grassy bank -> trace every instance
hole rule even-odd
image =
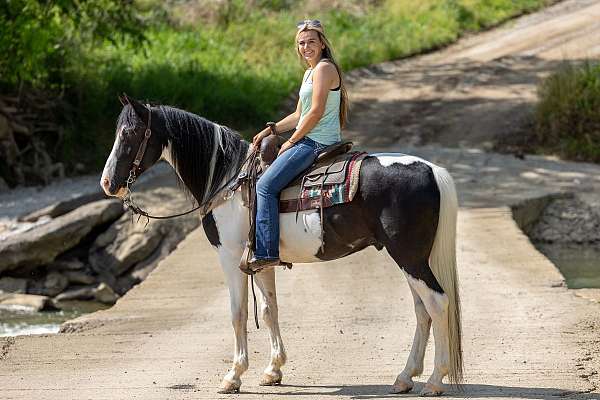
[[[338,4],[335,9],[327,5],[317,6],[314,10],[304,11],[304,3],[296,0],[260,0],[252,1],[230,0],[213,10],[212,16],[182,19],[181,15],[192,15],[191,11],[182,6],[153,13],[154,19],[144,31],[147,40],[141,42],[128,36],[97,40],[91,46],[81,39],[71,52],[65,51],[62,59],[59,85],[72,109],[73,125],[66,131],[61,158],[70,163],[82,160],[91,171],[102,164],[112,141],[115,120],[120,106],[116,98],[116,93],[125,92],[139,98],[177,106],[246,132],[251,132],[268,120],[277,118],[277,109],[283,99],[298,86],[301,67],[295,55],[293,40],[296,22],[308,16],[322,20],[344,70],[410,55],[451,43],[464,33],[483,29],[516,15],[542,7],[551,0],[424,0],[416,2],[407,0],[384,1],[353,0]],[[143,9],[156,9],[162,2],[147,0],[136,3]]]
[[[541,150],[556,153],[565,158],[583,161],[600,162],[600,62],[589,61],[580,65],[566,64],[558,71],[543,81],[538,88],[539,103],[536,108],[535,117],[535,140]]]

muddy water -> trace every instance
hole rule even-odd
[[[572,289],[589,288],[600,288],[600,245],[590,246],[558,244],[542,244],[538,243],[534,245],[555,264],[565,278],[568,287]]]
[[[11,306],[0,308],[0,337],[37,334],[47,334],[58,333],[61,324],[66,321],[87,313],[108,307],[99,303],[89,302],[67,302],[60,304],[61,310],[53,311],[36,312],[29,308]]]

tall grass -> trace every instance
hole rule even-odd
[[[562,156],[570,159],[600,162],[600,61],[588,61],[580,65],[566,64],[558,71],[543,81],[538,88],[539,103],[536,108],[536,138],[542,146],[558,153]]]
[[[293,40],[297,21],[307,17],[318,18],[323,22],[343,69],[347,70],[387,60],[403,57],[450,43],[466,32],[485,28],[515,15],[546,5],[551,0],[405,0],[355,1],[360,7],[336,8],[326,7],[317,15],[304,15],[302,2],[294,0],[256,0],[252,2],[233,0],[227,3],[227,9],[216,12],[217,21],[200,21],[196,24],[161,24],[146,32],[147,41],[143,45],[127,40],[106,42],[70,61],[69,80],[73,84],[68,92],[77,111],[78,128],[70,131],[66,138],[63,157],[67,160],[81,160],[83,154],[89,166],[100,166],[112,140],[114,120],[120,106],[115,96],[122,91],[139,98],[181,107],[250,134],[268,120],[278,118],[277,110],[283,99],[298,86],[302,69],[295,55]],[[262,8],[249,8],[248,3],[263,4]],[[81,152],[82,148],[95,148],[96,152]]]

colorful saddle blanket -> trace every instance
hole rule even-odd
[[[314,165],[284,189],[280,195],[280,213],[294,212],[313,209],[320,209],[352,201],[358,189],[361,163],[368,153],[362,152],[351,152],[339,155],[332,159],[327,159]]]

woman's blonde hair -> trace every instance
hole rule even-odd
[[[341,127],[344,127],[347,121],[348,107],[348,98],[341,70],[334,58],[333,51],[331,44],[326,37],[322,25],[319,23],[314,25],[310,20],[306,20],[299,28],[295,37],[295,41],[296,51],[301,63],[304,65],[308,64],[299,51],[298,42],[298,38],[301,32],[310,31],[316,31],[320,40],[324,44],[325,48],[322,50],[321,59],[327,59],[336,69],[340,80],[340,84],[339,88],[341,97],[339,115]]]

